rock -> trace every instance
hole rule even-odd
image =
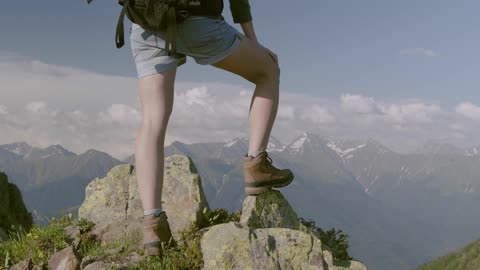
[[[45,270],[49,268],[47,268],[39,265],[35,265],[32,269],[33,270],[44,270],[45,268]]]
[[[9,270],[31,270],[33,268],[33,264],[31,258],[27,260],[23,260],[12,266]]]
[[[193,162],[188,156],[180,155],[173,155],[166,158],[165,162],[164,187],[162,198],[164,202],[163,208],[167,213],[168,219],[172,230],[172,234],[176,235],[181,231],[187,228],[192,223],[197,225],[201,223],[204,218],[203,211],[205,208],[210,209],[202,187],[201,178]]]
[[[128,256],[128,260],[131,264],[135,264],[142,260],[142,256],[136,252],[130,252]]]
[[[78,247],[79,242],[80,244],[80,240],[79,236],[81,232],[80,231],[80,227],[75,225],[71,225],[66,227],[65,226],[64,230],[68,240],[72,243],[74,247]]]
[[[8,179],[6,174],[0,171],[0,240],[7,240],[8,236],[7,234],[12,225],[15,227],[22,227],[25,231],[29,231],[33,224],[33,219],[31,213],[28,212],[25,206],[22,195],[20,191],[16,185],[8,182]]]
[[[95,178],[86,188],[86,199],[79,208],[78,217],[89,219],[97,225],[93,232],[98,235],[102,243],[113,241],[122,237],[126,237],[127,234],[140,236],[137,244],[141,243],[143,210],[139,195],[137,181],[134,166],[129,164],[122,164],[111,169],[105,178]],[[164,158],[164,181],[162,197],[163,207],[167,214],[169,224],[174,238],[177,242],[180,237],[180,231],[184,230],[190,223],[199,224],[204,217],[202,210],[209,207],[201,185],[201,179],[192,161],[188,156],[180,155],[174,155]]]
[[[269,190],[258,195],[252,196],[247,196],[243,203],[242,213],[240,219],[240,224],[253,228],[288,228],[302,231],[314,237],[319,238],[318,236],[314,234],[311,230],[300,222],[297,215],[289,203],[284,197],[280,191],[276,190]]]
[[[98,261],[87,265],[83,270],[102,270],[106,269],[106,264],[102,261]]]
[[[136,264],[140,261],[142,260],[142,256],[141,256],[136,252],[131,252],[126,256],[120,259],[118,259],[113,263],[115,267],[115,269],[131,269],[131,266]]]
[[[33,270],[48,270],[48,268],[46,264],[42,262],[40,265],[34,265],[32,269]]]
[[[204,262],[204,270],[215,269],[286,269],[367,270],[366,266],[359,262],[353,261],[340,261],[341,265],[334,265],[333,257],[327,246],[323,248],[321,240],[312,230],[301,223],[292,207],[279,190],[269,190],[258,195],[252,196],[247,196],[243,203],[242,215],[239,222],[233,222],[212,226],[202,237],[201,244]]]
[[[79,270],[80,268],[80,264],[81,258],[79,254],[77,252],[72,246],[68,246],[60,251],[53,254],[50,258],[48,262],[48,266],[53,270]]]
[[[80,268],[83,269],[88,265],[92,263],[96,260],[96,257],[90,256],[86,255],[88,256],[83,257],[81,261]]]
[[[281,193],[279,190],[270,190],[255,196],[247,196],[243,203],[242,215],[239,222],[243,225],[254,228],[267,228],[276,227],[298,229],[301,223],[300,223],[296,214],[291,206]]]
[[[301,231],[285,228],[276,228],[254,229],[242,226],[240,223],[230,222],[229,223],[216,225],[206,232],[202,238],[201,242],[204,264],[204,270],[211,269],[310,269],[325,270],[320,240],[317,239]]]

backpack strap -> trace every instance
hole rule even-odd
[[[124,19],[126,11],[126,7],[128,6],[129,2],[129,0],[125,0],[120,14],[119,17],[117,24],[115,37],[116,47],[119,48],[123,47],[124,43]]]
[[[166,51],[169,56],[176,53],[176,22],[176,5],[175,1],[170,1],[169,4],[167,14],[167,30],[166,45],[165,47]],[[171,6],[170,3],[174,3]]]

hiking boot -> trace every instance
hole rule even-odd
[[[143,246],[145,255],[150,256],[158,256],[162,255],[163,248],[175,245],[167,219],[166,211],[164,211],[159,214],[155,214],[147,215],[143,217]]]
[[[293,173],[288,169],[277,169],[272,165],[272,161],[265,150],[256,157],[244,155],[244,169],[245,191],[248,195],[257,195],[273,187],[284,187],[291,183],[294,178]]]

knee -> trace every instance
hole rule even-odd
[[[280,70],[279,66],[272,61],[270,61],[270,63],[266,65],[266,67],[260,72],[257,75],[254,82],[256,84],[268,83],[271,84],[273,83],[278,85],[279,84],[280,76]]]

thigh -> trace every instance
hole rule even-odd
[[[139,94],[142,110],[142,120],[143,124],[146,124],[156,130],[164,130],[166,126],[169,117],[173,109],[174,97],[174,85],[177,68],[172,68],[167,71],[140,78],[138,82],[139,86]]]
[[[192,57],[198,64],[207,65],[217,62],[230,54],[238,45],[240,41],[238,35],[240,34],[234,27],[229,24],[221,17],[191,16],[179,25],[179,31],[181,38],[180,43],[183,47],[184,51],[181,52]]]
[[[242,77],[253,83],[257,83],[271,74],[279,74],[279,68],[264,47],[263,47],[256,42],[248,38],[242,34],[240,34],[240,43],[233,52],[223,59],[217,62],[212,64],[212,66],[229,71]]]
[[[184,64],[186,60],[185,54],[177,53],[169,56],[162,45],[163,43],[163,37],[164,33],[155,33],[145,29],[133,23],[130,31],[130,37],[131,49],[137,72],[137,78],[141,78],[145,76],[161,73]]]

